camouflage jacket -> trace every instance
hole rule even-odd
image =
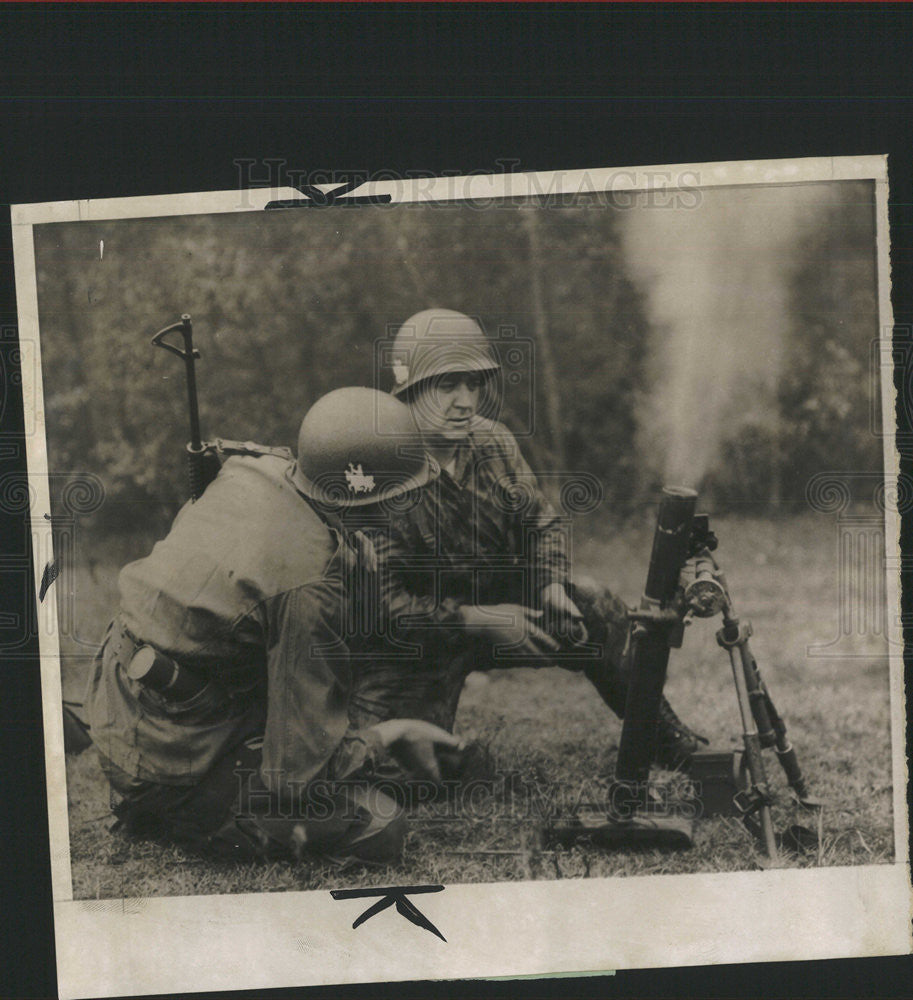
[[[451,473],[444,470],[424,488],[403,501],[405,509],[389,513],[382,524],[364,526],[376,552],[378,599],[387,627],[408,641],[414,628],[429,639],[428,628],[439,629],[444,640],[452,641],[460,605],[469,603],[488,604],[507,602],[537,605],[542,587],[554,582],[567,584],[568,575],[566,528],[541,489],[538,480],[523,457],[515,438],[505,426],[480,419],[457,451]]]

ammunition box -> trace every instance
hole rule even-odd
[[[742,751],[724,751],[702,750],[692,754],[688,770],[688,775],[692,784],[695,801],[700,804],[699,817],[706,818],[716,816],[732,816],[739,815],[733,801],[734,796],[746,786],[744,772]]]

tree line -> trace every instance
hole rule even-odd
[[[94,473],[103,481],[107,500],[95,519],[104,530],[130,529],[139,509],[150,524],[165,523],[186,495],[182,449],[188,433],[182,364],[149,344],[154,331],[190,312],[202,358],[197,366],[204,436],[294,445],[300,417],[321,394],[347,383],[389,388],[393,379],[377,365],[398,324],[420,309],[438,305],[476,315],[497,345],[505,371],[503,420],[520,434],[523,449],[534,468],[587,471],[601,479],[609,509],[622,516],[654,496],[660,464],[638,444],[637,416],[651,390],[648,354],[654,341],[644,290],[629,269],[623,246],[624,214],[584,203],[538,210],[510,203],[481,212],[466,206],[372,206],[43,225],[35,230],[49,469],[56,473]],[[720,506],[769,501],[801,501],[809,476],[836,467],[866,471],[880,468],[881,445],[872,432],[872,342],[877,329],[871,212],[861,199],[842,198],[796,246],[788,277],[787,330],[781,376],[760,417],[733,429],[700,486]]]

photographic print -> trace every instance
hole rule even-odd
[[[344,184],[13,207],[30,481],[5,483],[4,502],[31,517],[41,645],[58,970],[62,997],[905,953],[909,932],[898,522],[912,489],[896,468],[885,160],[863,157],[374,181]],[[255,968],[241,960],[260,941],[271,958]],[[742,913],[752,933],[721,934]],[[221,957],[200,973],[200,953]]]

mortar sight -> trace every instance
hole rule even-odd
[[[687,607],[694,616],[700,618],[712,617],[723,612],[728,604],[726,593],[716,576],[717,568],[708,551],[695,557],[693,568],[693,578],[685,586],[684,600]]]
[[[718,540],[709,525],[709,519],[706,513],[693,517],[688,553],[690,563],[691,578],[685,585],[684,600],[686,606],[695,617],[701,618],[712,617],[723,612],[729,602],[724,588],[717,576],[718,568],[711,553],[717,548]]]

